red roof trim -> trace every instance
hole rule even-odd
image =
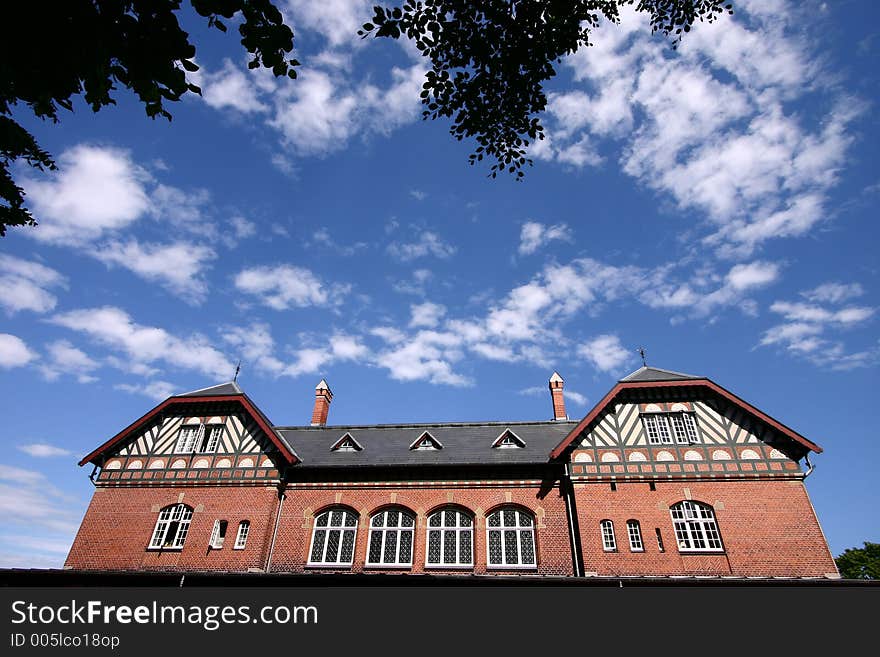
[[[821,453],[824,449],[756,408],[747,402],[708,379],[649,382],[619,382],[550,453],[551,458],[558,458],[580,434],[605,408],[623,389],[694,386],[706,387],[762,420],[796,442],[817,453]]]
[[[91,461],[128,437],[130,433],[141,427],[165,409],[173,405],[210,402],[233,401],[239,402],[255,421],[287,460],[289,465],[300,461],[281,441],[276,433],[267,423],[262,414],[244,394],[239,395],[210,396],[196,397],[170,397],[127,427],[86,456],[79,463],[79,467]]]

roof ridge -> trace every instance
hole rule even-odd
[[[622,382],[626,382],[634,379],[641,374],[648,371],[658,372],[688,379],[705,379],[705,376],[699,376],[667,369],[644,365],[620,380]]]
[[[234,379],[229,381],[209,386],[203,388],[174,395],[172,397],[195,396],[199,393],[202,393],[224,387],[225,386],[231,386],[236,392],[236,394],[244,394],[241,388]]]
[[[537,421],[513,421],[509,422],[499,421],[473,422],[445,422],[423,423],[412,423],[357,425],[334,425],[318,426],[304,425],[282,426],[272,426],[276,431],[289,430],[340,430],[363,429],[388,429],[411,428],[448,427],[491,426],[503,426],[501,427],[532,425],[554,425],[577,424],[577,420],[541,420]]]

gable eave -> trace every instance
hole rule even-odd
[[[700,387],[709,389],[777,430],[787,437],[818,454],[823,452],[823,448],[750,404],[731,392],[707,378],[669,381],[635,382],[618,382],[550,453],[550,459],[558,459],[587,427],[604,411],[623,390],[647,388],[687,387]]]
[[[260,428],[277,448],[290,466],[300,461],[291,447],[286,444],[272,427],[265,415],[260,411],[246,395],[242,394],[230,395],[191,396],[187,397],[177,396],[170,397],[152,409],[80,460],[78,465],[82,466],[91,461],[94,465],[101,465],[95,460],[131,436],[131,434],[144,427],[167,408],[174,406],[184,406],[192,404],[211,402],[223,402],[227,401],[238,402],[251,416]]]

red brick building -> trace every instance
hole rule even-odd
[[[379,572],[580,576],[837,577],[837,571],[804,486],[810,454],[822,448],[708,379],[645,366],[622,380],[580,422],[567,419],[562,378],[555,372],[549,383],[554,419],[548,421],[346,426],[327,426],[332,393],[324,380],[317,386],[313,418],[309,426],[275,426],[234,382],[169,398],[85,457],[80,464],[92,463],[95,492],[65,565],[80,570],[307,572]]]

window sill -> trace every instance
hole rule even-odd
[[[642,553],[646,551],[643,549],[631,549],[630,552],[635,553]]]
[[[319,564],[307,563],[304,568],[311,570],[350,570],[352,566],[352,563],[346,564]]]
[[[413,564],[368,564],[363,565],[365,570],[371,569],[372,570],[411,570]]]
[[[698,549],[692,550],[688,550],[679,548],[678,550],[679,554],[684,555],[721,555],[725,554],[725,550],[702,550]]]
[[[487,570],[526,570],[537,571],[537,565],[499,565],[487,565]]]
[[[182,546],[180,547],[147,547],[146,550],[156,552],[181,552],[183,548]]]
[[[436,564],[425,564],[425,570],[457,570],[461,571],[463,570],[470,571],[474,568],[473,564],[465,565],[458,565]]]

